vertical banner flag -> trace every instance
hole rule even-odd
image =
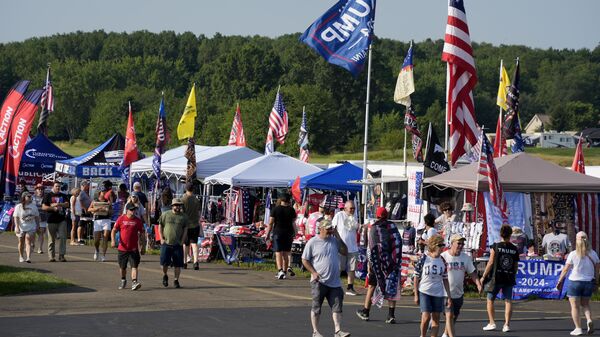
[[[507,92],[506,103],[507,107],[507,111],[503,127],[504,136],[508,139],[513,139],[515,136],[517,124],[519,109],[519,101],[520,91],[519,93],[520,79],[519,61],[517,58],[516,66],[514,74],[513,81]]]
[[[197,167],[196,160],[195,145],[195,141],[193,137],[189,137],[187,147],[185,153],[185,157],[187,160],[186,183],[194,181],[197,177],[196,173]]]
[[[416,117],[412,108],[412,106],[407,106],[404,121],[406,131],[411,132],[412,140],[412,150],[414,159],[419,162],[423,162],[423,158],[422,149],[423,145]]]
[[[194,82],[191,90],[183,113],[178,125],[177,132],[179,141],[184,139],[194,137],[195,119],[197,115],[196,105],[195,84]]]
[[[284,144],[285,138],[289,130],[288,123],[288,114],[285,107],[282,97],[278,88],[275,101],[269,117],[269,126],[272,131],[273,136],[280,144]]]
[[[407,106],[407,107],[411,105],[411,100],[410,96],[415,90],[414,84],[413,67],[413,45],[412,40],[407,54],[404,60],[402,67],[398,76],[394,94],[394,101],[399,104]]]
[[[501,113],[500,111],[499,116],[497,123],[495,138],[494,143],[494,156],[495,158],[504,156],[508,154],[506,144],[506,140],[504,137],[502,130],[502,111]]]
[[[591,245],[594,250],[600,249],[600,230],[597,229],[600,224],[600,209],[599,205],[600,201],[600,194],[596,193],[577,193],[575,199],[575,219],[576,231],[583,231],[587,233]],[[581,137],[578,143],[572,165],[572,170],[585,175],[585,164],[582,146],[583,141],[583,137]]]
[[[477,82],[477,78],[465,8],[462,0],[449,0],[447,23],[442,58],[447,64],[447,121],[450,127],[449,143],[451,163],[453,167],[458,159],[477,143],[477,124],[475,116],[474,100],[472,92]]]
[[[300,41],[306,44],[317,52],[328,62],[346,69],[356,76],[362,71],[367,56],[373,33],[375,16],[376,0],[340,0],[310,26],[300,37]]]
[[[579,172],[580,173],[585,174],[585,164],[583,152],[582,147],[583,149],[582,143],[583,137],[580,137],[577,145],[575,155],[573,160],[571,169],[575,172]]]
[[[268,155],[274,152],[274,143],[273,132],[271,128],[269,128],[266,140],[265,149],[264,155]]]
[[[162,155],[165,151],[165,147],[169,140],[169,138],[166,121],[166,115],[164,103],[164,95],[161,99],[159,107],[159,111],[155,129],[156,135],[156,140],[154,152],[152,165],[155,177],[156,177],[156,183],[155,187],[156,189],[160,188],[161,166]]]
[[[489,188],[489,192],[490,198],[494,206],[495,206],[501,211],[503,220],[508,220],[507,214],[508,212],[507,204],[499,178],[498,172],[493,160],[493,149],[484,132],[481,132],[481,142],[480,159],[478,173],[487,177]]]
[[[265,201],[265,207],[264,224],[268,224],[269,223],[270,213],[271,203],[272,199],[271,195],[271,191],[270,189],[267,193]]]
[[[18,174],[26,142],[30,132],[37,108],[41,98],[43,91],[42,89],[37,89],[26,94],[16,110],[13,121],[9,130],[7,141],[6,152],[3,170],[5,176],[4,195],[12,197],[16,189]]]
[[[13,85],[9,91],[2,105],[0,113],[0,155],[3,155],[6,150],[6,146],[8,138],[10,127],[17,108],[23,99],[31,81],[23,80]]]
[[[298,144],[299,146],[299,159],[304,162],[308,162],[309,158],[309,148],[308,133],[306,119],[306,113],[303,106],[303,111],[302,122],[300,127]]]
[[[505,67],[501,64],[499,84],[497,96],[497,105],[506,111],[508,108],[506,101],[508,90],[510,88],[511,84],[508,74]]]
[[[129,185],[130,175],[129,168],[132,162],[138,160],[138,151],[136,138],[135,131],[134,121],[132,113],[131,102],[128,102],[128,120],[126,132],[124,152],[123,160],[120,168],[122,172],[122,179],[129,189]]]
[[[296,202],[296,203],[300,204],[302,201],[301,195],[302,195],[300,187],[300,178],[301,177],[297,176],[293,183],[291,187],[291,193],[293,198]]]
[[[445,152],[443,147],[438,137],[430,122],[429,126],[428,139],[424,163],[425,170],[424,171],[424,176],[429,177],[449,171],[450,167],[445,158]]]
[[[38,132],[43,134],[47,136],[47,124],[50,112],[53,112],[54,108],[54,103],[53,88],[51,80],[51,76],[50,65],[48,64],[46,81],[43,89],[44,91],[40,102],[41,108],[41,113],[39,119],[37,128]]]
[[[229,140],[228,145],[242,146],[246,146],[246,144],[243,127],[241,115],[240,107],[238,103],[236,110],[231,131]]]

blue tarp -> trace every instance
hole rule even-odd
[[[57,161],[55,167],[56,172],[69,175],[83,178],[104,177],[121,177],[121,170],[119,170],[120,163],[122,162],[124,151],[125,140],[121,134],[117,133],[104,143],[92,150],[78,157],[66,160]]]
[[[361,168],[353,164],[347,162],[342,165],[309,175],[300,178],[300,189],[310,188],[324,190],[349,191],[353,191],[357,192],[362,190],[362,186],[358,184],[347,183],[349,181],[362,179],[363,172]],[[293,184],[294,180],[290,181],[290,186]]]

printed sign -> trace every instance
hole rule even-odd
[[[560,261],[530,260],[526,260],[518,262],[518,270],[516,278],[516,284],[513,288],[513,300],[520,300],[525,299],[532,295],[538,296],[543,299],[560,299],[564,298],[568,284],[568,278],[563,286],[563,291],[559,292],[556,287],[559,277],[564,267],[564,262]]]

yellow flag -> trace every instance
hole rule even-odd
[[[179,140],[181,140],[194,137],[195,118],[197,115],[196,104],[195,87],[195,83],[191,90],[182,116],[180,120],[178,125],[177,132]]]
[[[497,96],[497,105],[499,106],[506,111],[507,110],[506,99],[508,89],[511,85],[509,77],[506,70],[504,66],[502,64],[501,68],[501,72],[498,91]]]

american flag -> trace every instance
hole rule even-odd
[[[503,219],[506,221],[508,219],[506,214],[508,210],[506,200],[504,196],[497,169],[494,163],[494,151],[492,146],[487,139],[484,132],[481,132],[481,147],[478,173],[488,178],[490,198],[495,206],[501,211]]]
[[[238,103],[234,119],[229,140],[228,145],[246,146],[246,142],[243,127],[240,108]]]
[[[309,150],[308,145],[309,145],[307,125],[306,122],[306,114],[303,108],[303,113],[302,122],[300,127],[298,144],[300,149],[300,152],[299,159],[304,162],[308,162],[309,158]]]
[[[250,195],[248,191],[244,189],[241,189],[236,192],[235,204],[236,203],[235,210],[236,208],[235,221],[237,223],[246,224],[252,222],[252,218],[250,210]]]
[[[49,113],[53,112],[54,108],[53,85],[52,87],[50,66],[48,66],[47,71],[47,75],[45,84],[43,90],[44,90],[40,101],[40,105],[42,109],[38,123],[37,130],[47,136],[47,122],[49,117]]]
[[[472,91],[477,82],[477,76],[464,5],[462,0],[449,0],[448,15],[442,58],[447,64],[447,94],[448,108],[447,115],[450,128],[450,156],[452,165],[477,142],[477,123],[475,117],[474,101]]]
[[[166,115],[164,103],[164,97],[162,97],[160,103],[159,108],[159,112],[156,124],[155,133],[156,131],[156,140],[154,152],[152,165],[155,176],[157,180],[156,185],[157,190],[160,186],[161,166],[162,155],[165,151],[165,147],[169,140],[169,136],[167,128],[166,119]]]
[[[266,140],[265,149],[264,155],[268,155],[274,152],[274,145],[273,130],[270,128],[269,128]]]
[[[271,112],[269,118],[269,126],[272,131],[273,137],[282,145],[288,132],[288,116],[283,100],[278,89],[274,105]]]
[[[600,224],[600,209],[599,205],[600,201],[600,194],[594,193],[577,193],[575,199],[575,220],[576,230],[586,232],[592,247],[596,252],[600,247],[600,231],[598,228]],[[579,139],[572,165],[572,171],[585,174],[585,165],[582,147],[582,138]]]
[[[503,117],[502,119],[502,114],[500,111],[499,117],[497,122],[495,138],[494,143],[494,157],[500,157],[505,156],[508,154],[507,150],[506,141],[503,134],[502,129],[502,125]]]

